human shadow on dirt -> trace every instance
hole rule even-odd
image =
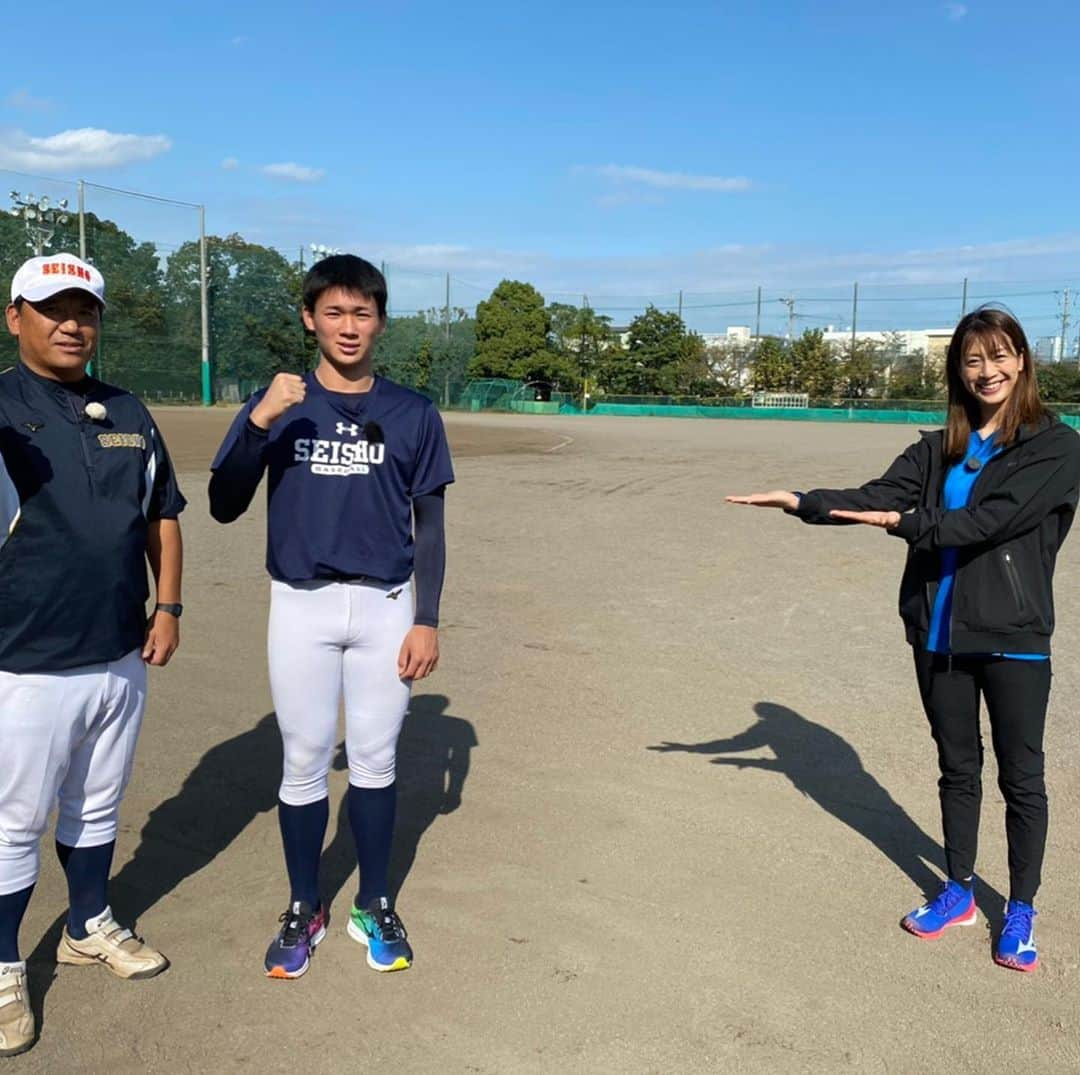
[[[477,744],[475,730],[468,720],[447,713],[451,701],[444,695],[419,695],[412,700],[399,739],[396,764],[398,795],[396,823],[390,870],[390,898],[395,901],[412,868],[423,836],[439,816],[452,813],[459,808],[471,761],[471,751]],[[357,870],[355,847],[349,823],[346,799],[342,796],[335,835],[322,857],[320,887],[324,904],[327,908]],[[343,749],[335,761],[335,769],[348,768]]]
[[[275,809],[281,773],[281,742],[274,713],[267,714],[251,729],[212,747],[202,756],[177,793],[153,809],[142,829],[140,844],[110,882],[110,903],[118,921],[134,928],[139,918],[191,876],[205,867],[232,844],[259,814]],[[45,998],[56,974],[56,949],[67,916],[59,915],[27,959],[32,1004],[41,1027]]]
[[[176,794],[153,809],[141,831],[141,842],[110,883],[111,905],[118,921],[134,928],[142,915],[227,849],[259,815],[276,809],[282,764],[281,741],[274,712],[268,714],[250,729],[209,749],[202,757]],[[476,736],[471,722],[448,714],[449,699],[441,695],[422,695],[412,700],[399,741],[397,759],[399,797],[390,880],[392,897],[397,894],[414,863],[422,837],[437,817],[459,808]],[[43,1025],[45,1000],[56,973],[56,950],[67,914],[61,914],[50,926],[27,959],[31,999],[39,1028]],[[321,867],[321,885],[327,907],[356,869],[356,858],[343,795],[334,842],[324,851]],[[340,771],[347,767],[343,743],[338,750],[334,765]],[[283,858],[279,864],[282,893],[288,892]]]
[[[855,749],[837,733],[780,704],[764,701],[753,706],[759,721],[734,737],[693,744],[665,742],[647,749],[663,752],[679,751],[715,755],[712,764],[777,772],[787,777],[800,792],[874,845],[914,882],[928,900],[938,893],[944,872],[944,855],[941,845],[922,830],[871,773],[865,769]],[[993,927],[1001,920],[1004,897],[977,876],[976,900]],[[768,748],[776,757],[767,759],[732,756]],[[935,873],[927,863],[932,863],[941,873]]]

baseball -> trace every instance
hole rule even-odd
[[[85,407],[85,413],[88,418],[95,421],[100,421],[106,418],[107,411],[104,405],[98,402],[88,402]]]

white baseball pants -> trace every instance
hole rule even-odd
[[[398,678],[397,663],[400,648],[414,621],[412,583],[395,586],[369,581],[287,583],[273,580],[268,638],[269,669],[272,695],[284,749],[283,779],[278,793],[285,804],[302,807],[328,796],[328,776],[335,750],[340,702],[344,699],[349,782],[356,787],[382,788],[394,782],[397,742],[410,698],[411,684]]]
[[[55,673],[0,673],[0,895],[21,891],[37,881],[40,865],[40,843],[51,809],[59,804],[56,838],[67,846],[88,847],[106,844],[116,838],[118,809],[129,780],[146,700],[147,672],[138,649],[112,663],[83,666]]]

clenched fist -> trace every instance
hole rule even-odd
[[[285,412],[305,399],[306,386],[302,376],[282,372],[275,376],[262,399],[252,410],[250,418],[255,425],[263,429],[269,429]]]

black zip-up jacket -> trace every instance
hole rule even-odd
[[[901,511],[901,522],[891,533],[907,541],[909,550],[899,594],[899,610],[910,644],[925,649],[941,571],[940,551],[945,547],[959,550],[952,599],[950,649],[953,654],[1023,653],[1048,654],[1054,625],[1053,576],[1057,554],[1071,526],[1077,505],[1080,482],[1080,435],[1055,418],[1050,417],[1021,430],[1015,441],[982,466],[966,507],[947,511],[943,506],[944,483],[949,466],[944,459],[944,430],[927,431],[896,460],[882,477],[853,490],[814,490],[801,496],[799,507],[792,513],[810,524],[844,524],[829,517],[830,510]]]
[[[133,395],[89,377],[72,387],[41,376],[21,363],[0,375],[0,672],[53,674],[70,668],[115,661],[145,642],[145,604],[149,594],[146,559],[148,522],[159,518],[176,518],[185,507],[162,436],[144,406]],[[84,413],[87,402],[102,403],[106,416],[94,421]]]

